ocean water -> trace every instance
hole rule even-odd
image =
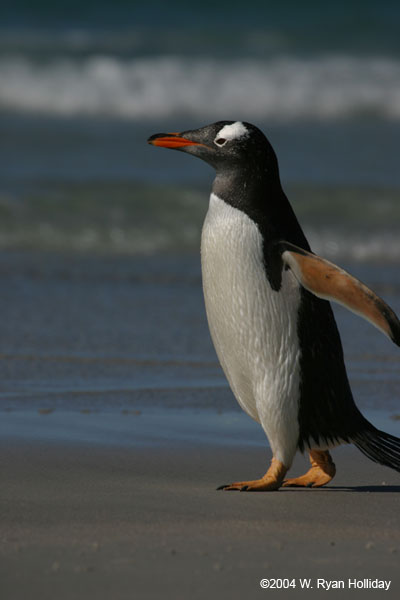
[[[192,157],[147,146],[146,139],[154,132],[188,130],[220,119],[249,120],[264,130],[278,154],[282,182],[315,251],[347,268],[383,295],[396,311],[400,312],[400,165],[400,4],[394,1],[273,3],[263,1],[203,3],[120,0],[94,3],[15,0],[3,3],[0,33],[0,261],[2,326],[1,405],[4,411],[34,411],[42,419],[50,411],[138,410],[146,406],[207,408],[223,412],[235,406],[211,346],[202,303],[198,251],[201,228],[213,175],[211,168]],[[339,311],[351,381],[364,410],[385,410],[388,418],[396,414],[399,385],[397,350],[367,324]]]
[[[154,445],[192,442],[255,445],[265,447],[266,440],[261,428],[240,409],[229,388],[214,351],[208,331],[202,296],[199,258],[186,254],[131,257],[49,253],[4,251],[0,255],[1,296],[0,433],[2,438],[66,442]],[[369,324],[344,309],[337,309],[336,314],[343,341],[347,368],[355,399],[363,414],[377,426],[395,435],[399,435],[400,357],[399,349]],[[400,274],[395,265],[374,266],[357,264],[345,265],[357,276],[367,281],[400,314]]]
[[[267,133],[278,154],[284,184],[315,250],[331,258],[396,261],[399,256],[398,230],[400,173],[398,155],[400,128],[400,9],[397,2],[337,2],[329,7],[313,0],[302,5],[293,1],[277,6],[262,1],[189,4],[176,0],[170,2],[100,1],[94,6],[77,2],[17,1],[2,6],[0,37],[0,248],[132,254],[196,250],[212,174],[206,165],[176,153],[158,151],[145,145],[148,136],[157,131],[190,129],[220,119],[239,119],[256,123]]]

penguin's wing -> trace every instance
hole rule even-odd
[[[292,270],[293,274],[302,286],[310,292],[320,298],[336,302],[344,306],[353,312],[363,317],[380,330],[396,344],[400,346],[400,322],[394,312],[386,303],[364,284],[334,264],[316,255],[302,249],[288,242],[279,242],[279,248],[284,265]]]

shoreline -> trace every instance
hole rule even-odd
[[[142,402],[112,407],[109,397],[105,405],[87,401],[81,408],[68,407],[66,402],[56,407],[50,403],[26,408],[7,408],[0,411],[0,438],[16,444],[27,444],[44,443],[48,445],[90,445],[96,447],[124,447],[129,451],[134,448],[160,448],[167,447],[171,444],[190,447],[194,446],[205,447],[209,446],[268,447],[268,441],[260,425],[243,412],[239,407],[225,408],[201,408],[200,399],[192,405],[175,407],[150,402],[146,404]],[[363,409],[362,413],[375,427],[398,437],[399,433],[400,416],[392,411]]]
[[[398,567],[400,549],[399,504],[400,481],[398,473],[372,463],[353,447],[340,446],[331,453],[339,471],[329,487],[313,490],[282,489],[278,492],[259,494],[217,492],[214,488],[231,481],[262,476],[271,457],[262,428],[240,411],[229,389],[212,348],[205,317],[197,258],[136,260],[68,259],[25,254],[2,256],[3,292],[0,300],[3,316],[2,390],[0,396],[0,532],[0,597],[5,600],[25,600],[33,594],[42,600],[96,600],[212,598],[235,600],[263,593],[258,582],[265,577],[364,578],[393,579],[386,598],[399,598]],[[340,309],[336,313],[344,344],[349,377],[359,409],[379,428],[399,436],[398,403],[400,385],[397,349],[369,325]],[[393,268],[364,267],[353,273],[383,289],[382,296],[399,312],[398,272]],[[308,467],[307,461],[298,455],[289,475],[302,474]],[[303,594],[303,590],[290,590],[293,597]]]

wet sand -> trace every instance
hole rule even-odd
[[[107,447],[90,444],[9,443],[1,446],[1,550],[0,583],[1,597],[8,600],[32,598],[52,599],[205,598],[252,598],[261,593],[279,593],[260,589],[259,582],[262,578],[313,578],[314,590],[304,591],[297,588],[286,592],[288,598],[323,591],[316,589],[316,579],[379,578],[393,581],[385,597],[396,598],[400,590],[398,570],[400,551],[399,511],[400,483],[398,474],[370,462],[352,447],[342,447],[334,451],[338,474],[329,487],[317,490],[283,490],[271,493],[244,493],[215,491],[218,485],[234,479],[260,476],[269,457],[268,449],[239,445],[168,444],[150,448]],[[305,460],[299,456],[291,472],[300,473],[306,466]]]

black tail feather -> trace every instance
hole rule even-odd
[[[377,429],[368,423],[368,428],[352,436],[351,440],[361,452],[373,461],[391,468],[400,472],[400,439]]]

